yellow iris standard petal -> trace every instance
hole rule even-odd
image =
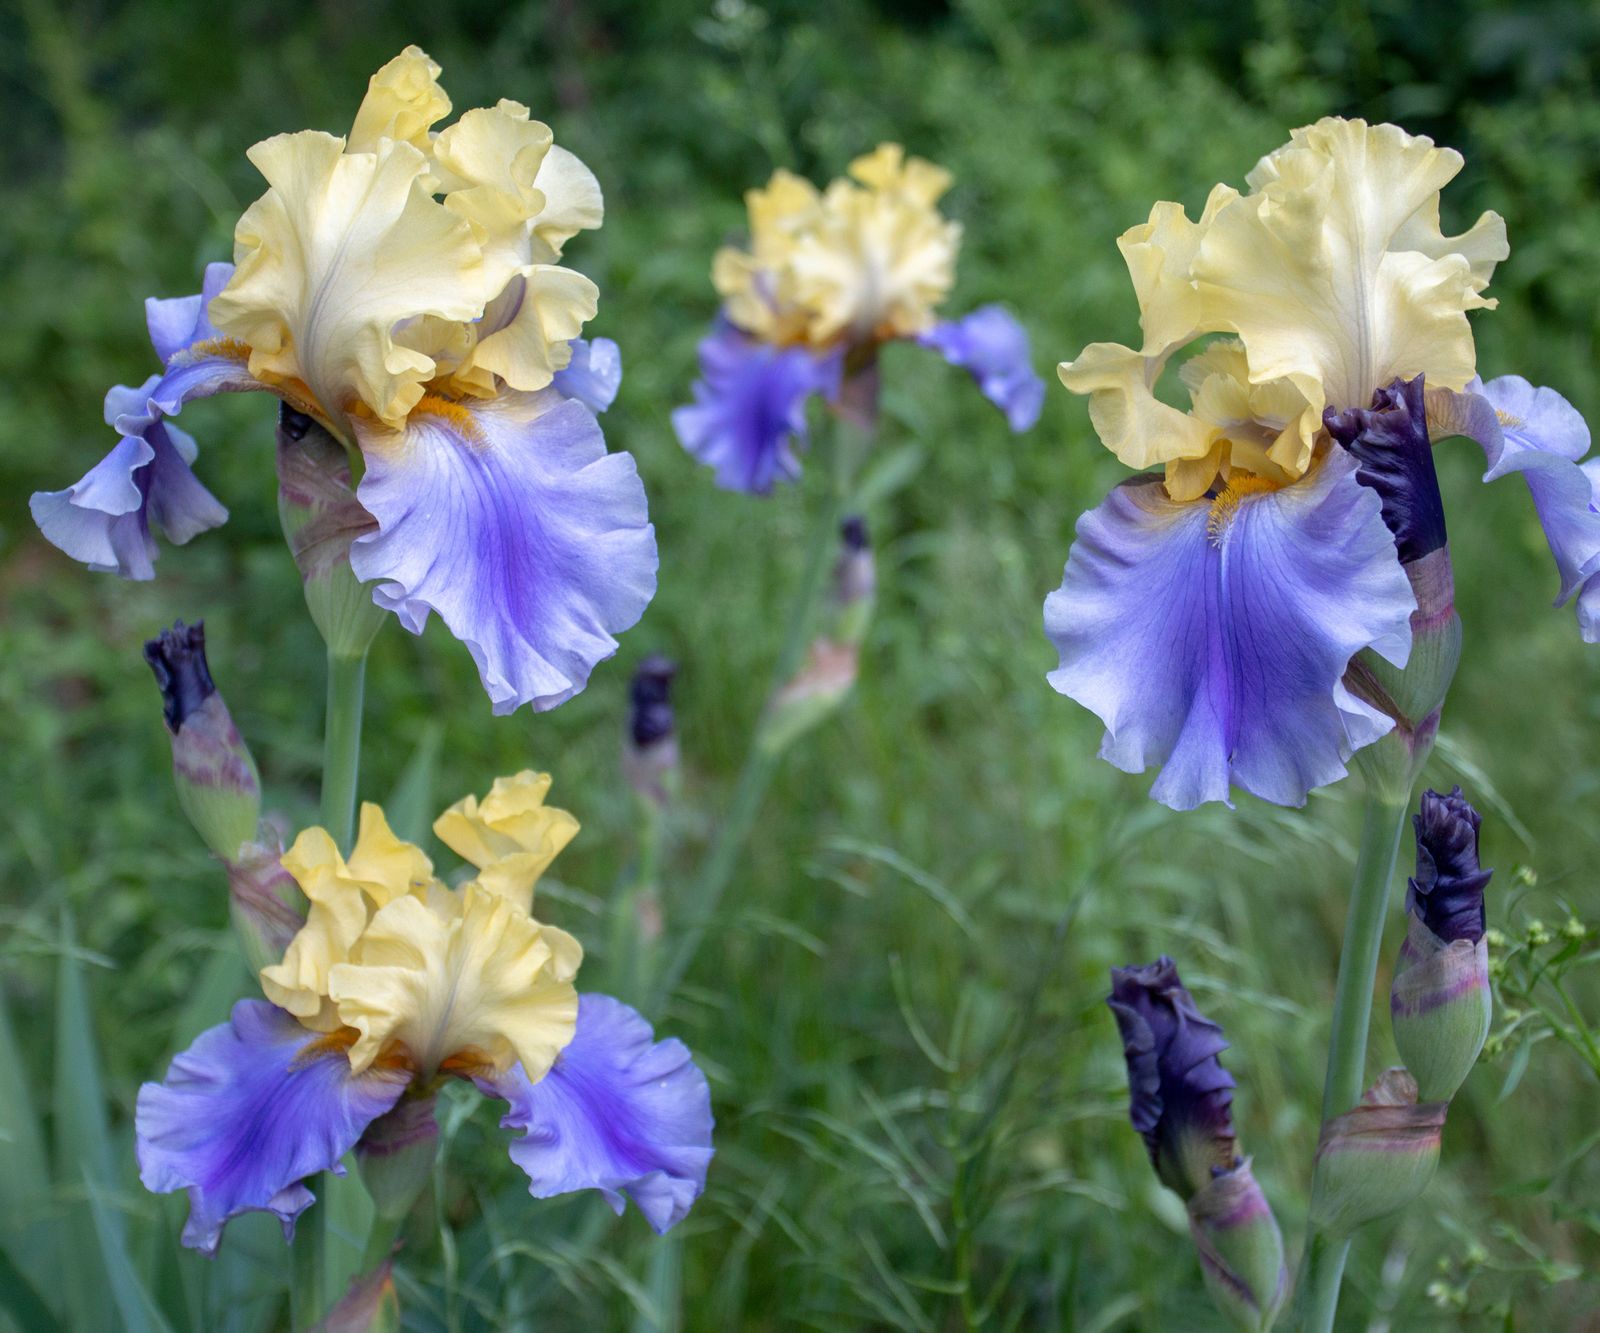
[[[471,882],[457,892],[436,887],[425,894],[396,899],[376,913],[349,957],[330,972],[330,992],[341,1020],[359,1034],[350,1051],[351,1067],[359,1073],[391,1047],[425,1077],[443,1068],[467,1074],[501,1072],[519,1062],[531,1080],[541,1078],[574,1035],[578,998],[573,983],[582,951],[568,935],[537,923],[506,897]]]
[[[457,387],[467,392],[490,397],[503,384],[513,389],[534,390],[545,387],[571,361],[571,343],[598,307],[598,287],[584,275],[558,265],[532,264],[512,279],[504,293],[489,307],[477,328],[475,344],[454,374]]]
[[[476,867],[483,886],[512,898],[525,912],[530,910],[533,885],[576,834],[580,826],[571,813],[544,805],[552,781],[549,775],[526,770],[514,776],[498,778],[482,802],[470,795],[451,807],[435,821],[434,831],[441,841]]]
[[[424,852],[394,835],[379,807],[368,802],[362,806],[358,839],[347,862],[330,836],[321,826],[304,830],[282,858],[282,865],[300,886],[309,903],[306,923],[290,942],[281,961],[262,969],[259,978],[266,998],[316,1030],[329,1031],[341,1025],[327,999],[329,971],[344,960],[367,927],[371,914],[381,906],[419,890],[432,881],[432,866]]]
[[[346,146],[349,152],[374,152],[383,138],[406,142],[424,152],[429,151],[429,127],[449,114],[452,103],[437,81],[442,68],[414,44],[373,74],[366,94],[358,110]]]
[[[1320,426],[1323,407],[1365,407],[1377,387],[1425,373],[1429,383],[1460,390],[1475,373],[1475,351],[1466,311],[1493,304],[1481,295],[1497,262],[1507,254],[1503,221],[1486,213],[1465,237],[1445,237],[1439,226],[1439,191],[1461,170],[1461,155],[1394,127],[1331,118],[1294,132],[1290,144],[1263,159],[1248,178],[1253,190],[1220,212],[1203,240],[1193,268],[1208,327],[1236,333],[1246,347],[1253,382],[1287,379],[1306,397],[1308,421]]]
[[[399,323],[428,315],[450,320],[475,320],[486,304],[484,256],[469,223],[433,200],[428,190],[429,159],[409,143],[384,139],[373,153],[346,153],[341,139],[308,130],[263,141],[249,155],[271,187],[241,218],[235,233],[236,274],[209,310],[219,330],[250,345],[250,372],[270,385],[305,385],[332,425],[348,437],[348,416],[362,410],[397,428],[420,399],[436,365],[430,357],[395,340]]]

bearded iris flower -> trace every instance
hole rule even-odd
[[[880,345],[903,338],[934,349],[953,365],[965,367],[1018,432],[1038,420],[1044,385],[1032,369],[1027,334],[1000,306],[983,307],[958,321],[941,321],[935,313],[953,284],[961,227],[941,215],[936,204],[951,183],[949,173],[888,143],[851,163],[848,174],[821,190],[785,169],[748,194],[749,244],[720,249],[713,263],[713,281],[724,301],[719,321],[700,346],[701,379],[693,387],[694,402],[673,412],[674,427],[686,451],[715,469],[718,486],[764,495],[778,481],[794,481],[801,470],[795,447],[806,444],[806,404],[817,395],[866,421],[875,411],[874,365]],[[856,402],[840,401],[848,385],[857,385]]]
[[[608,454],[595,415],[614,399],[621,372],[615,344],[579,338],[597,305],[596,285],[561,262],[567,241],[602,222],[602,194],[592,173],[517,102],[470,110],[437,132],[452,108],[433,61],[413,46],[375,74],[347,137],[309,131],[270,137],[249,151],[269,188],[237,222],[234,263],[209,265],[200,295],[146,303],[150,337],[163,370],[137,390],[113,389],[106,414],[122,438],[109,457],[69,490],[34,496],[34,516],[47,537],[76,559],[138,579],[152,576],[152,524],[177,543],[223,521],[226,513],[193,476],[194,444],[170,423],[188,401],[218,393],[265,389],[322,425],[352,453],[359,502],[376,524],[350,546],[351,569],[413,634],[436,612],[471,651],[496,712],[551,707],[576,693],[653,596],[657,559],[641,481],[628,454]]]
[[[291,1236],[296,1217],[314,1201],[304,1182],[371,1138],[381,1143],[391,1114],[404,1118],[449,1078],[471,1080],[485,1095],[509,1103],[502,1125],[520,1132],[509,1149],[537,1198],[594,1188],[620,1213],[630,1197],[658,1232],[677,1223],[701,1192],[712,1151],[709,1087],[681,1042],[655,1040],[647,1021],[620,1001],[575,989],[582,950],[576,939],[532,916],[533,885],[578,829],[570,814],[544,805],[550,777],[528,772],[498,780],[484,801],[468,796],[435,821],[435,835],[473,867],[473,877],[454,889],[437,877],[426,854],[393,834],[378,806],[364,805],[357,844],[346,859],[321,827],[303,831],[281,860],[309,901],[308,917],[279,960],[259,972],[265,999],[241,999],[227,1022],[204,1033],[174,1061],[164,1084],[144,1084],[137,1101],[136,1128],[141,1179],[153,1192],[188,1191],[191,1207],[183,1243],[214,1254],[228,1219],[250,1210],[271,1211]]]
[[[1588,437],[1559,396],[1525,385],[1514,405],[1495,410],[1514,386],[1478,383],[1469,311],[1495,305],[1483,292],[1508,249],[1502,219],[1488,212],[1460,236],[1440,228],[1440,192],[1462,167],[1460,155],[1394,127],[1329,118],[1301,130],[1250,172],[1248,194],[1218,184],[1197,221],[1165,202],[1119,240],[1141,306],[1142,347],[1097,342],[1059,369],[1065,386],[1088,397],[1092,426],[1119,460],[1142,471],[1081,519],[1062,585],[1045,603],[1045,628],[1061,657],[1050,683],[1099,715],[1106,727],[1101,756],[1127,772],[1159,768],[1151,795],[1177,809],[1228,798],[1235,785],[1279,804],[1302,805],[1310,788],[1344,777],[1350,756],[1397,726],[1395,713],[1346,674],[1358,654],[1404,668],[1416,637],[1455,623],[1443,516],[1429,445],[1443,435],[1476,433],[1490,455],[1490,477],[1520,469],[1534,488],[1570,594],[1600,567],[1600,516],[1589,513],[1592,489],[1576,461]],[[1154,392],[1171,359],[1205,340],[1178,370],[1190,406],[1174,407]]]

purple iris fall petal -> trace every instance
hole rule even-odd
[[[1144,1137],[1153,1164],[1164,1182],[1186,1199],[1209,1183],[1215,1171],[1232,1169],[1236,1159],[1231,1107],[1235,1083],[1216,1057],[1229,1047],[1219,1026],[1202,1016],[1171,959],[1164,956],[1153,964],[1112,969],[1113,990],[1108,999],[1122,1037],[1129,1078],[1131,1123]]]
[[[569,365],[554,375],[554,387],[565,397],[576,399],[598,414],[608,409],[616,399],[622,377],[620,350],[612,339],[598,338],[593,340],[576,339],[570,344],[572,353]]]
[[[209,1255],[215,1254],[226,1222],[243,1212],[265,1210],[280,1217],[286,1238],[292,1236],[295,1219],[314,1199],[302,1182],[319,1171],[334,1169],[371,1122],[394,1106],[409,1081],[407,1073],[375,1066],[359,1076],[352,1074],[346,1051],[261,999],[236,1003],[230,1021],[202,1033],[188,1049],[174,1059],[164,1084],[145,1083],[136,1100],[136,1138],[141,1180],[154,1193],[188,1190],[191,1205],[182,1243]]]
[[[151,342],[165,370],[148,394],[150,415],[176,415],[185,403],[221,393],[263,390],[267,387],[248,374],[248,348],[221,335],[209,318],[209,305],[233,277],[234,265],[227,263],[211,263],[206,266],[200,294],[177,298],[149,298],[146,302],[146,321]],[[124,433],[137,433],[119,424]]]
[[[807,443],[806,404],[814,393],[832,400],[839,392],[842,361],[839,354],[819,355],[800,347],[776,347],[750,338],[730,323],[720,320],[699,346],[701,377],[693,387],[694,403],[674,410],[673,425],[684,449],[701,462],[715,468],[715,483],[726,489],[766,495],[778,480],[794,481],[801,472],[795,445]]]
[[[378,526],[350,546],[351,567],[362,582],[377,580],[373,598],[416,634],[435,610],[472,654],[496,713],[508,713],[527,702],[542,712],[582,691],[595,664],[618,648],[614,636],[636,623],[655,591],[658,553],[635,460],[626,453],[608,453],[598,422],[586,407],[550,389],[413,412],[403,433],[376,433],[357,425],[367,468],[356,495]]]
[[[1436,434],[1455,433],[1474,439],[1484,448],[1488,468],[1483,477],[1485,483],[1516,472],[1526,481],[1561,579],[1557,605],[1562,605],[1600,571],[1600,516],[1595,503],[1595,472],[1582,461],[1591,443],[1588,427],[1578,412],[1555,390],[1534,386],[1519,376],[1507,375],[1485,384],[1475,379],[1462,394],[1430,393],[1429,404]],[[1580,602],[1579,617],[1586,641],[1596,641],[1594,618]]]
[[[1493,872],[1480,867],[1478,847],[1481,816],[1464,797],[1458,785],[1446,796],[1430,789],[1422,796],[1419,812],[1412,817],[1416,840],[1416,873],[1408,882],[1407,907],[1444,943],[1464,939],[1475,944],[1486,933],[1484,894]]]
[[[713,1123],[708,1085],[684,1044],[674,1039],[656,1042],[649,1024],[629,1006],[602,994],[580,995],[576,1034],[544,1079],[531,1084],[518,1066],[497,1081],[480,1080],[480,1089],[511,1104],[502,1126],[524,1132],[510,1147],[511,1158],[530,1176],[530,1193],[539,1199],[589,1188],[599,1190],[617,1213],[624,1211],[624,1195],[632,1199],[658,1234],[679,1222],[702,1191],[712,1154]]]
[[[916,338],[918,342],[939,352],[952,365],[969,370],[983,394],[1003,412],[1014,432],[1025,431],[1038,421],[1045,395],[1045,383],[1032,369],[1030,341],[1024,327],[1000,305],[986,305],[959,320],[942,323]]]
[[[227,511],[194,476],[191,465],[197,453],[193,439],[144,407],[160,377],[155,375],[139,389],[117,385],[106,397],[106,420],[118,425],[122,437],[108,455],[75,484],[61,491],[35,493],[29,507],[42,534],[65,553],[94,569],[140,580],[151,579],[156,551],[152,524],[177,545],[227,520]]]
[[[1351,657],[1368,647],[1400,667],[1409,656],[1415,598],[1384,521],[1378,495],[1354,480],[1355,461],[1336,449],[1296,484],[1265,492],[1226,493],[1212,502],[1174,503],[1154,475],[1131,479],[1079,520],[1063,583],[1045,602],[1045,630],[1062,656],[1051,685],[1097,714],[1106,725],[1100,756],[1129,773],[1161,765],[1151,796],[1178,810],[1229,797],[1232,784],[1278,804],[1302,805],[1310,789],[1343,777],[1349,754],[1390,731],[1393,720],[1351,695],[1341,681]]]

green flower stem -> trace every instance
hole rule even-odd
[[[327,697],[321,801],[321,822],[346,854],[353,843],[359,763],[366,654],[342,655],[330,652],[327,659]],[[306,1329],[322,1318],[331,1305],[329,1250],[333,1240],[329,1230],[325,1190],[313,1183],[313,1192],[321,1200],[300,1217],[291,1253],[291,1318],[295,1329]]]
[[[689,924],[652,990],[652,1010],[658,1012],[688,971],[735,868],[782,754],[759,743],[759,727],[754,728],[733,799],[682,909]],[[767,697],[787,683],[801,664],[826,584],[826,577],[838,539],[838,526],[849,497],[860,450],[855,431],[834,420],[832,434],[831,488],[815,516],[802,571]]]
[[[330,652],[327,659],[328,676],[321,803],[321,821],[343,852],[349,852],[354,837],[357,785],[359,768],[366,654],[345,656]]]
[[[1399,843],[1410,808],[1409,791],[1397,801],[1376,789],[1369,791],[1339,965],[1322,1111],[1324,1121],[1350,1110],[1362,1096],[1374,984]],[[1307,1333],[1327,1333],[1332,1329],[1350,1240],[1314,1233],[1309,1236],[1300,1275],[1297,1305],[1304,1312],[1298,1326]]]

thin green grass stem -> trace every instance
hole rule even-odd
[[[1398,847],[1410,807],[1409,792],[1399,803],[1369,790],[1340,958],[1322,1110],[1324,1122],[1353,1108],[1363,1093],[1373,991]],[[1308,1237],[1298,1285],[1298,1306],[1304,1313],[1298,1325],[1305,1333],[1328,1333],[1332,1329],[1350,1240],[1312,1232]],[[1314,1217],[1317,1202],[1314,1196],[1311,1209]]]

